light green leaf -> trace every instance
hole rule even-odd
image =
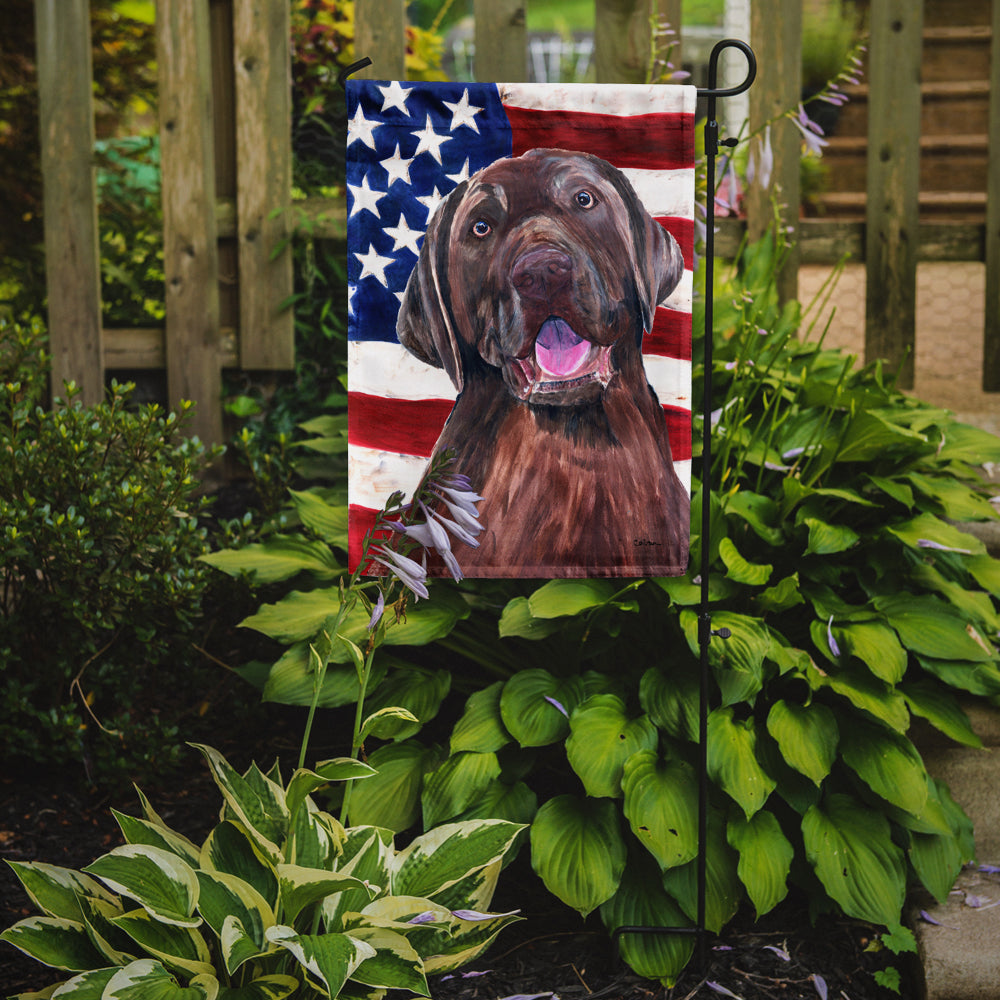
[[[582,681],[577,677],[560,679],[543,669],[528,669],[517,673],[505,683],[500,700],[501,715],[504,726],[521,745],[526,747],[548,745],[564,738],[569,730],[569,716],[584,697]]]
[[[422,996],[430,996],[421,957],[403,935],[385,928],[360,926],[351,930],[351,935],[354,939],[364,941],[375,949],[375,955],[365,960],[351,975],[352,980],[369,986],[387,989],[403,989]]]
[[[625,762],[622,783],[624,798],[623,811],[635,836],[656,860],[662,870],[688,863],[698,852],[697,782],[690,766],[678,760],[660,760],[654,750],[645,750],[635,754]]]
[[[995,651],[981,634],[959,613],[934,597],[921,595],[883,595],[874,598],[874,604],[897,632],[904,646],[918,654],[943,660],[968,660],[974,662],[983,662],[996,659]]]
[[[817,702],[804,706],[778,699],[773,705],[767,718],[767,729],[778,744],[783,758],[791,767],[810,778],[817,787],[831,771],[836,755],[839,733],[835,717],[829,708]]]
[[[423,812],[424,827],[429,828],[456,817],[476,801],[493,781],[499,777],[501,769],[495,753],[461,752],[450,756],[437,769],[426,776],[421,800]]]
[[[192,867],[172,852],[142,844],[127,844],[114,849],[84,869],[88,873],[97,876],[113,891],[136,901],[154,918],[164,923],[184,927],[197,927],[202,919],[195,914],[199,893],[198,880]]]
[[[366,703],[366,707],[373,712],[385,708],[402,708],[411,713],[415,721],[385,720],[381,723],[378,734],[380,738],[399,741],[415,735],[424,723],[428,722],[436,716],[443,700],[450,690],[451,675],[448,671],[409,667],[393,671],[371,694]]]
[[[691,662],[683,661],[672,663],[669,674],[659,667],[651,667],[643,675],[640,682],[639,695],[640,705],[657,726],[676,739],[697,742],[699,727],[699,701],[700,691],[698,675]]]
[[[289,493],[294,507],[302,523],[327,543],[337,546],[343,550],[347,550],[348,516],[349,508],[345,505],[334,505],[327,502],[320,494],[313,490],[299,491],[290,489]]]
[[[202,935],[195,929],[163,923],[152,917],[144,910],[138,909],[113,918],[111,922],[149,953],[172,969],[182,970],[186,975],[209,975],[213,973],[210,953]]]
[[[725,498],[725,510],[727,515],[734,515],[749,525],[756,534],[770,546],[777,547],[782,544],[784,536],[781,525],[780,509],[771,497],[741,489],[737,492]]]
[[[832,794],[822,803],[810,808],[803,819],[802,828],[807,858],[827,892],[841,907],[848,916],[886,926],[898,924],[905,895],[905,867],[902,852],[892,841],[889,824],[884,815],[843,794]]]
[[[994,434],[981,428],[955,421],[949,421],[943,436],[944,440],[937,454],[938,460],[943,462],[956,461],[978,466],[986,462],[1000,462],[1000,439]]]
[[[995,597],[1000,597],[1000,560],[988,555],[981,555],[971,558],[964,559],[965,568],[972,574],[978,584]]]
[[[35,916],[20,921],[0,933],[0,941],[5,941],[43,964],[59,969],[76,972],[105,966],[105,960],[95,949],[82,923],[64,918]]]
[[[905,522],[887,526],[886,530],[911,548],[922,549],[921,542],[927,541],[953,549],[967,552],[972,555],[983,555],[986,551],[984,543],[975,537],[929,513],[923,513]]]
[[[512,738],[503,725],[500,709],[500,697],[503,686],[503,681],[498,681],[474,693],[468,699],[462,716],[455,725],[451,736],[450,747],[452,754],[461,751],[494,752],[509,743]]]
[[[854,656],[864,662],[873,675],[891,685],[897,684],[905,674],[907,663],[907,654],[893,630],[877,622],[860,622],[834,626],[833,633],[843,652]]]
[[[896,424],[892,423],[871,411],[861,411],[853,418],[836,455],[836,462],[863,462],[879,457],[889,449],[897,446],[918,445],[925,443],[927,439],[922,435]]]
[[[745,615],[729,612],[716,612],[711,615],[713,632],[726,628],[731,632],[728,638],[713,636],[708,648],[708,659],[723,695],[723,704],[730,705],[745,701],[751,701],[763,685],[764,661],[771,647],[770,634],[761,620]],[[694,612],[686,610],[680,614],[680,621],[693,656],[700,657],[698,616]]]
[[[926,476],[919,473],[911,472],[906,477],[917,489],[923,495],[939,505],[943,516],[954,522],[964,522],[995,519],[996,513],[988,499],[952,476]]]
[[[625,762],[634,753],[640,750],[654,750],[658,741],[658,734],[655,724],[645,715],[630,720],[626,714],[624,701],[614,695],[594,695],[588,698],[573,711],[570,721],[571,733],[565,744],[568,762],[582,782],[586,792],[589,796],[616,798],[621,796],[622,773]]]
[[[9,865],[36,907],[48,916],[59,917],[78,922],[83,919],[79,896],[89,896],[113,903],[116,899],[97,880],[75,870],[38,862],[7,861]]]
[[[607,799],[581,799],[566,794],[549,799],[540,808],[532,825],[530,835],[532,865],[550,892],[585,916],[617,892],[626,863],[626,849],[620,831],[616,805]]]
[[[515,597],[508,602],[501,615],[498,626],[500,638],[517,637],[533,640],[543,639],[561,630],[565,626],[557,619],[544,619],[533,617],[527,597]]]
[[[951,687],[966,691],[972,694],[990,697],[1000,695],[1000,669],[993,663],[975,663],[967,661],[954,661],[942,660],[918,655],[917,659],[922,669]]]
[[[845,551],[857,543],[860,536],[852,529],[845,525],[834,525],[815,518],[806,517],[804,522],[808,528],[808,542],[805,555],[830,555]]]
[[[855,718],[851,722],[849,737],[841,742],[840,752],[847,765],[878,795],[907,812],[918,815],[922,812],[927,798],[927,774],[919,754],[906,736]]]
[[[420,727],[421,722],[412,712],[405,708],[397,706],[393,706],[379,709],[366,717],[359,732],[359,739],[364,740],[371,735],[379,739],[390,739],[402,729],[403,732]],[[400,723],[405,724],[401,728]]]
[[[773,570],[773,564],[754,564],[747,561],[740,553],[730,538],[724,536],[719,543],[719,554],[727,569],[727,576],[733,581],[750,586],[762,586],[768,582]]]
[[[948,737],[965,746],[976,748],[983,746],[982,740],[974,730],[967,715],[951,691],[939,684],[929,680],[911,681],[901,685],[900,689],[911,712],[925,719]]]
[[[502,819],[515,823],[527,825],[532,822],[538,807],[536,794],[523,782],[508,784],[501,780],[495,780],[485,787],[479,797],[456,818],[462,820],[494,818]]]
[[[341,989],[363,961],[376,955],[375,949],[367,943],[343,933],[335,933],[319,935],[298,935],[291,926],[278,925],[267,930],[267,937],[270,942],[288,950],[308,973],[311,979],[319,983],[332,996],[338,996]]]
[[[406,741],[381,747],[369,756],[369,762],[377,771],[376,775],[352,788],[350,804],[351,825],[370,825],[400,832],[413,825],[420,816],[420,796],[425,772],[436,766],[438,759],[436,752],[414,741]]]
[[[610,581],[597,579],[559,579],[549,581],[531,595],[528,599],[529,610],[534,618],[547,619],[575,615],[607,603],[616,593],[617,587]]]
[[[202,555],[199,559],[236,578],[246,573],[256,584],[268,584],[289,579],[299,573],[306,572],[321,580],[328,580],[345,573],[346,569],[339,565],[328,545],[323,542],[308,540],[300,536],[276,535],[269,536],[265,542],[248,544],[238,549],[226,549]]]
[[[216,1000],[219,992],[219,984],[215,977],[207,974],[196,976],[187,987],[181,987],[173,976],[157,960],[143,959],[134,962],[119,971],[110,979],[101,1000]]]
[[[742,817],[731,819],[726,830],[729,845],[739,852],[737,872],[755,908],[758,919],[777,905],[788,894],[787,880],[795,850],[783,833],[775,816],[769,811],[761,810],[748,820]]]
[[[909,724],[909,714],[901,694],[888,685],[872,676],[867,669],[848,667],[839,668],[835,673],[824,674],[812,665],[805,676],[814,690],[825,687],[848,700],[856,707],[868,712],[899,732],[905,732]]]
[[[754,598],[757,607],[763,612],[779,613],[806,602],[800,591],[799,573],[795,573],[782,579],[775,585],[766,589]]]
[[[707,764],[709,776],[717,785],[739,804],[748,818],[758,811],[776,786],[776,782],[763,770],[756,757],[756,733],[753,717],[740,721],[734,720],[732,707],[713,709],[708,718],[708,731]]]
[[[281,704],[310,706],[315,696],[316,675],[311,666],[310,657],[310,646],[308,642],[299,642],[290,646],[272,666],[264,682],[262,693],[262,700]],[[357,673],[353,666],[342,666],[330,663],[324,673],[316,707],[335,708],[356,702],[359,694],[359,683]],[[376,657],[368,684],[371,689],[377,686],[386,674],[386,657]],[[342,651],[345,647],[341,644],[338,648]],[[334,655],[341,655],[334,649]]]

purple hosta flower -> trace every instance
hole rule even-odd
[[[460,909],[456,910],[451,910],[452,915],[462,920],[473,922],[485,921],[500,917],[514,916],[520,913],[520,910],[509,911],[505,913],[489,913],[465,909]]]
[[[417,925],[434,922],[437,918],[435,913],[432,911],[424,911],[407,921],[408,924]]]
[[[772,952],[785,962],[790,962],[790,954],[785,948],[772,945],[765,945],[763,950],[768,950]]]
[[[398,577],[402,583],[417,596],[426,598],[430,595],[426,586],[426,569],[420,564],[406,556],[380,546],[376,546],[369,549],[373,559]]]
[[[822,128],[809,117],[801,103],[800,102],[798,113],[790,118],[800,132],[808,151],[818,156],[822,156],[822,149],[829,143],[821,136],[825,135]]]
[[[813,974],[810,978],[812,979],[814,987],[821,1000],[827,1000],[828,996],[828,987],[823,977],[817,974]]]
[[[443,488],[434,491],[437,497],[448,509],[457,524],[472,534],[477,534],[483,529],[478,520],[478,513],[474,505],[476,501],[470,498],[482,499],[476,494],[469,491],[460,491]]]
[[[742,998],[724,986],[716,982],[708,981],[704,984],[714,992],[732,998],[735,1000],[742,1000]]]
[[[774,164],[774,156],[771,141],[771,125],[766,125],[763,136],[759,137],[758,142],[752,145],[747,170],[747,177],[748,183],[752,184],[756,181],[763,190],[769,188]]]
[[[478,547],[479,543],[473,534],[457,523],[444,517],[435,511],[429,509],[428,516],[443,526],[456,537],[472,547]]]
[[[381,619],[384,612],[385,603],[384,598],[384,594],[379,589],[378,598],[366,629],[370,632],[374,630]]]
[[[831,652],[834,657],[839,658],[841,655],[841,651],[839,646],[834,637],[832,630],[833,615],[831,614],[828,621],[827,635],[828,643]]]
[[[987,874],[1000,874],[1000,866],[985,864],[978,866],[978,871]]]
[[[739,181],[732,158],[727,156],[728,164],[721,184],[715,195],[715,201],[716,209],[726,214],[737,214],[742,194],[740,188]]]
[[[928,539],[921,538],[916,541],[918,547],[962,554],[972,555],[972,551],[967,549],[953,547]]]
[[[932,916],[927,910],[920,910],[919,913],[920,918],[925,922],[934,926],[943,927],[947,929],[957,930],[957,928],[950,925],[945,925]]]
[[[563,715],[568,718],[569,714],[566,709],[558,700],[551,696],[545,695],[543,699],[552,705]]]

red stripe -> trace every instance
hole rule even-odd
[[[387,451],[429,457],[454,404],[453,400],[431,399],[409,400],[376,396],[357,392],[348,392],[349,429],[347,438],[351,444]]]
[[[653,329],[644,335],[642,347],[643,354],[676,358],[690,362],[692,355],[691,328],[691,314],[659,306],[655,311]]]
[[[377,511],[352,503],[349,508],[349,523],[348,527],[349,545],[349,569],[352,573],[360,560],[363,549],[363,542],[365,534],[374,527],[377,515]]]
[[[620,168],[658,169],[663,170],[691,168],[694,164],[694,139],[693,116],[684,113],[619,116],[561,110],[547,111],[505,106],[505,110],[512,127],[512,156],[518,156],[533,148],[554,148],[592,153]]]
[[[685,268],[694,270],[694,227],[693,220],[681,217],[656,217],[656,221],[672,235],[679,244],[685,263]]]
[[[692,456],[691,423],[691,410],[670,406],[663,406],[664,415],[671,447],[671,454],[674,462],[690,460]]]

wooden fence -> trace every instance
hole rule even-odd
[[[291,254],[281,248],[290,236],[291,172],[289,40],[289,0],[157,0],[157,25],[166,284],[166,328],[110,331],[101,326],[87,0],[36,0],[50,325],[54,386],[73,378],[88,402],[100,398],[107,369],[166,369],[169,401],[188,398],[198,403],[196,432],[206,441],[222,441],[221,369],[282,370],[293,365],[292,315],[282,305],[292,290]],[[868,277],[866,355],[898,363],[910,352],[903,382],[912,384],[917,261],[985,261],[987,270],[984,342],[984,389],[1000,391],[1000,59],[1000,0],[993,0],[987,209],[985,223],[919,222],[917,169],[920,153],[920,55],[923,3],[916,0],[870,0],[867,219],[854,222],[785,218],[799,238],[781,280],[783,295],[794,296],[799,263],[835,262],[845,253],[865,262]],[[753,0],[750,40],[758,56],[759,76],[750,93],[751,128],[799,102],[802,0]],[[640,82],[646,74],[650,9],[674,25],[681,24],[682,0],[595,0],[595,67],[601,82]],[[525,0],[475,0],[476,78],[518,81],[526,78]],[[799,134],[790,123],[774,132],[775,170],[767,190],[750,189],[746,222],[725,220],[715,246],[721,255],[732,252],[745,228],[757,235],[772,217],[772,196],[793,207],[799,205]],[[405,0],[356,0],[356,51],[373,59],[370,76],[405,79]],[[300,207],[318,237],[343,238],[344,202],[312,202]]]

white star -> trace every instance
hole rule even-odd
[[[440,203],[444,200],[444,196],[439,191],[435,184],[432,194],[425,196],[416,198],[416,200],[425,206],[428,212],[428,222],[436,210]]]
[[[360,186],[347,184],[348,188],[354,198],[350,211],[351,216],[366,209],[378,216],[378,212],[376,206],[378,201],[385,196],[386,192],[373,191],[369,188],[368,177],[364,175]]]
[[[386,268],[393,262],[393,258],[380,256],[372,245],[365,254],[355,253],[355,257],[362,263],[362,271],[358,279],[359,282],[369,276],[375,277],[383,286],[388,287],[388,282],[385,275]]]
[[[404,114],[408,114],[406,107],[407,92],[402,88],[399,81],[392,81],[386,86],[379,86],[378,90],[382,93],[384,100],[381,111],[384,112],[390,108],[395,107],[402,111]]]
[[[478,133],[479,129],[473,117],[484,108],[470,105],[468,90],[465,90],[462,97],[458,103],[443,102],[446,107],[452,111],[452,121],[449,129],[453,131],[460,126],[465,125],[471,128]]]
[[[380,161],[380,165],[388,172],[388,188],[397,180],[403,180],[407,185],[411,183],[409,175],[409,169],[412,159],[403,159],[400,154],[400,148],[397,142],[395,151],[391,157]]]
[[[380,123],[365,119],[360,103],[354,117],[348,124],[348,132],[347,145],[358,139],[371,148],[375,150],[375,142],[373,135],[375,128],[380,127]]]
[[[393,251],[399,250],[405,247],[415,255],[419,255],[418,241],[423,235],[423,231],[410,229],[405,218],[401,212],[397,227],[386,227],[384,231],[394,239]]]
[[[353,298],[357,290],[357,285],[353,283],[349,283],[348,288],[348,311],[350,315],[354,315]]]
[[[448,179],[454,181],[456,185],[461,183],[464,181],[469,179],[469,165],[470,161],[467,157],[463,166],[458,173],[446,175]]]
[[[423,130],[410,133],[419,139],[418,146],[414,153],[414,158],[422,152],[427,152],[440,164],[442,163],[440,147],[444,142],[451,140],[451,136],[439,135],[434,132],[429,113],[426,117],[425,126]]]

